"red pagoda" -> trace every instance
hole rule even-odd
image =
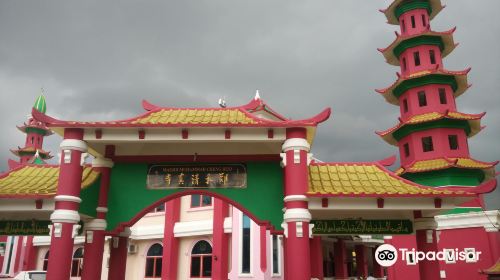
[[[42,123],[36,120],[31,116],[29,116],[28,122],[17,128],[27,135],[24,148],[19,147],[10,151],[21,159],[17,162],[10,160],[9,163],[10,168],[23,164],[29,163],[34,164],[44,164],[46,160],[53,158],[48,151],[43,150],[43,145],[44,137],[52,134],[53,132]],[[36,100],[33,108],[41,112],[46,112],[46,102],[44,96],[40,95]]]
[[[401,166],[396,172],[400,176],[428,186],[477,186],[482,182],[495,177],[494,163],[481,162],[470,157],[467,138],[475,135],[483,128],[480,122],[485,113],[477,114],[468,114],[457,111],[455,98],[464,93],[470,86],[467,81],[467,75],[471,68],[460,71],[445,70],[442,59],[456,47],[452,35],[456,28],[443,32],[431,31],[430,21],[443,9],[440,0],[396,0],[384,12],[389,24],[400,25],[401,33],[396,32],[397,38],[389,47],[380,50],[390,65],[400,66],[402,72],[397,74],[398,78],[394,84],[385,89],[377,90],[390,103],[400,107],[399,124],[383,132],[377,132],[386,142],[399,147]]]
[[[466,91],[470,86],[466,80],[470,68],[459,71],[451,71],[444,68],[443,58],[452,52],[457,45],[453,39],[454,28],[444,32],[432,31],[430,21],[444,8],[440,0],[396,0],[386,9],[381,11],[386,15],[389,24],[400,25],[400,33],[396,31],[396,38],[387,48],[379,49],[389,64],[400,67],[401,71],[397,75],[397,81],[385,89],[376,90],[390,103],[400,107],[399,124],[385,131],[377,132],[387,143],[399,147],[401,167],[394,173],[411,181],[436,188],[461,186],[473,188],[495,177],[495,166],[498,162],[483,162],[471,158],[467,140],[483,129],[480,122],[485,113],[469,114],[458,111],[455,99]],[[424,230],[417,230],[415,239],[400,237],[391,238],[385,242],[400,248],[412,248],[436,251],[447,248],[472,249],[485,252],[490,244],[497,244],[496,229],[488,230],[488,226],[482,227],[478,221],[487,215],[484,211],[484,201],[481,197],[465,203],[430,222]],[[493,252],[491,256],[484,255],[481,260],[471,259],[468,265],[459,264],[450,259],[445,262],[431,261],[399,263],[388,269],[389,276],[395,279],[440,279],[450,277],[449,279],[476,279],[478,268],[484,266],[490,257],[493,262],[497,257]],[[415,210],[415,218],[420,218],[422,214]],[[471,220],[475,220],[477,224],[473,226]]]

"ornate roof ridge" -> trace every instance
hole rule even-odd
[[[259,118],[250,113],[248,110],[256,108],[265,103],[259,99],[254,99],[248,104],[236,107],[220,108],[182,108],[160,107],[143,100],[143,106],[146,112],[138,116],[132,118],[114,121],[90,122],[65,121],[56,119],[33,109],[32,114],[34,118],[44,123],[49,127],[118,127],[122,126],[143,127],[150,127],[167,126],[174,127],[179,126],[183,127],[196,126],[245,126],[268,127],[312,126],[316,126],[328,119],[331,113],[331,109],[327,108],[317,115],[308,119],[298,120],[285,120],[277,121]],[[164,123],[160,124],[154,123],[139,123],[139,120],[143,120],[155,113],[168,110],[185,111],[236,111],[240,112],[248,119],[247,122],[240,123],[235,121],[231,122],[217,123]]]

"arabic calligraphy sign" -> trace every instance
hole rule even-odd
[[[147,187],[151,189],[186,188],[245,188],[247,185],[247,179],[246,166],[242,164],[230,164],[210,165],[201,165],[189,166],[181,165],[150,165],[147,178]]]
[[[346,219],[344,220],[314,220],[310,222],[314,225],[313,234],[386,234],[390,235],[403,234],[413,234],[413,224],[411,220],[375,220],[353,219]]]
[[[42,221],[32,220],[30,221],[0,221],[0,235],[49,235],[49,230],[48,226],[52,223],[49,221]]]

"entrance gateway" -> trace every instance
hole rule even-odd
[[[13,169],[0,177],[0,234],[40,234],[50,220],[51,251],[48,260],[48,280],[69,280],[74,237],[82,233],[85,237],[85,244],[82,279],[100,279],[105,237],[113,236],[108,279],[124,279],[128,230],[141,216],[165,202],[169,214],[178,216],[179,198],[184,195],[199,194],[212,196],[221,201],[214,205],[212,279],[226,279],[228,268],[228,241],[224,234],[224,220],[228,214],[228,205],[233,205],[273,234],[284,236],[284,279],[303,280],[322,275],[321,237],[337,235],[335,246],[341,253],[345,247],[344,237],[354,235],[382,235],[417,234],[417,247],[422,251],[434,251],[437,242],[433,217],[495,189],[494,165],[471,160],[466,149],[456,158],[445,157],[437,139],[433,147],[432,137],[445,130],[459,131],[450,142],[465,143],[461,139],[476,133],[481,116],[457,113],[454,101],[443,107],[432,106],[417,108],[411,98],[400,104],[398,98],[416,95],[420,87],[445,85],[444,98],[452,99],[464,90],[464,72],[443,71],[432,65],[406,66],[397,83],[381,92],[389,102],[412,109],[403,116],[398,126],[380,134],[388,142],[401,146],[401,154],[416,150],[416,140],[423,131],[431,132],[422,143],[428,154],[416,153],[411,159],[402,156],[402,168],[395,173],[386,168],[395,163],[395,157],[375,162],[319,162],[310,152],[318,126],[329,118],[331,110],[327,109],[312,118],[293,121],[275,112],[257,95],[247,105],[224,108],[176,108],[157,106],[143,100],[144,113],[131,119],[101,122],[64,121],[47,116],[44,97],[38,99],[28,124],[20,128],[31,137],[44,137],[52,131],[62,136],[60,165],[35,164],[51,156],[34,141],[27,141],[27,146],[16,151],[22,163],[12,163]],[[415,36],[408,42],[400,38],[391,47],[392,51],[382,50],[389,62],[398,62],[397,58],[407,50],[437,41],[441,44],[431,53],[435,61],[441,61],[441,51],[450,46],[449,34],[433,33],[420,40]],[[437,1],[396,1],[385,12],[390,22],[419,11],[435,16]],[[172,234],[174,223],[165,223],[164,264],[175,264],[177,241]],[[419,267],[422,275],[433,274],[424,279],[440,279],[432,263],[422,262]],[[335,254],[336,274],[346,277],[345,254]],[[176,279],[176,271],[169,265],[162,270],[162,279]],[[91,165],[83,163],[87,153],[95,157]],[[30,152],[36,153],[35,157],[27,156]],[[427,182],[427,186],[413,182]]]

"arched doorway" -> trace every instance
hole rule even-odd
[[[145,274],[145,278],[150,279],[161,278],[162,267],[163,247],[160,243],[154,243],[148,250],[146,255]]]
[[[81,277],[82,272],[83,260],[83,256],[84,252],[83,248],[78,248],[74,253],[73,255],[71,271],[71,277],[73,278],[77,278]]]

